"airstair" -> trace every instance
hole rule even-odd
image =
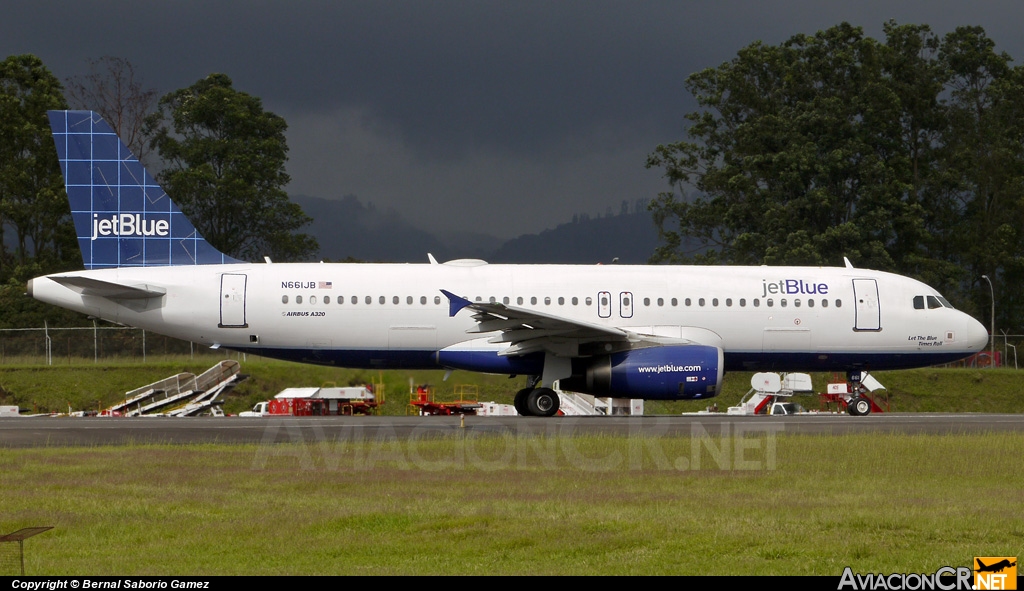
[[[195,391],[200,393],[185,405],[167,412],[167,416],[194,416],[208,411],[216,415],[223,415],[219,408],[223,401],[218,399],[221,394],[225,393],[244,378],[239,373],[240,367],[237,361],[231,360],[224,360],[195,378]]]
[[[728,407],[727,415],[749,415],[764,414],[767,408],[780,397],[790,397],[797,393],[809,393],[813,391],[812,381],[810,375],[802,373],[790,373],[782,375],[775,373],[763,372],[754,374],[751,379],[751,388],[737,406]]]
[[[193,416],[206,412],[217,415],[223,415],[218,406],[223,403],[218,398],[246,377],[239,374],[240,366],[236,360],[223,360],[198,376],[191,373],[183,372],[127,392],[124,400],[104,410],[102,415],[140,416],[144,415]],[[171,409],[161,414],[160,409]]]
[[[556,380],[553,388],[560,398],[559,413],[568,416],[600,416],[623,415],[643,415],[644,407],[642,399],[609,398],[596,397],[591,395],[561,390]]]

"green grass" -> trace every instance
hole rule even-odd
[[[200,373],[225,357],[205,353],[192,359],[187,356],[150,357],[146,363],[136,360],[94,362],[78,359],[47,366],[36,360],[8,361],[0,367],[0,404],[14,404],[32,412],[66,412],[69,406],[75,410],[98,409],[123,399],[125,392],[180,372]],[[511,403],[515,392],[524,386],[525,380],[456,371],[446,383],[442,371],[378,371],[345,369],[299,364],[230,354],[242,362],[242,373],[251,376],[228,396],[224,407],[226,412],[237,413],[271,397],[286,387],[332,385],[345,386],[384,381],[387,402],[381,410],[383,414],[402,415],[408,412],[410,378],[415,384],[428,383],[434,385],[437,399],[455,399],[455,386],[471,385],[479,389],[479,400]],[[1024,412],[1023,372],[1007,369],[926,368],[916,370],[880,372],[875,375],[887,389],[890,410],[906,412],[986,412],[1015,413]],[[714,402],[721,411],[737,403],[749,388],[750,373],[739,372],[726,375],[720,394],[712,400],[667,402],[648,401],[645,405],[645,414],[672,414],[702,410]],[[816,391],[823,392],[834,375],[816,372],[812,377]],[[819,408],[819,402],[816,396],[799,396],[795,399],[809,409]]]
[[[707,442],[688,438],[632,439],[624,437],[526,438],[494,436],[437,440],[338,442],[269,446],[188,445],[6,450],[0,455],[1,531],[42,524],[57,527],[26,542],[26,571],[31,575],[106,574],[803,574],[839,575],[847,565],[857,572],[933,572],[943,565],[968,565],[973,555],[1024,555],[1024,434],[931,435],[755,436],[738,457],[734,440],[713,433]]]

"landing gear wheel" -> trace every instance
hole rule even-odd
[[[527,405],[531,415],[549,417],[556,414],[559,408],[560,402],[558,395],[552,389],[546,388],[538,388],[529,393],[527,400]]]
[[[848,411],[851,416],[865,416],[871,413],[871,405],[870,401],[863,397],[858,396],[850,400],[848,404]]]
[[[528,406],[527,399],[531,392],[533,392],[533,388],[528,387],[518,391],[515,396],[514,401],[514,406],[518,414],[522,416],[528,416],[531,414]]]

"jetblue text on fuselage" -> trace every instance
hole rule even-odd
[[[795,279],[785,279],[776,281],[762,280],[762,298],[770,294],[793,295],[827,295],[830,287],[825,283],[816,283]]]
[[[125,213],[112,215],[108,218],[100,218],[98,214],[93,213],[93,219],[91,240],[95,240],[99,237],[114,236],[169,236],[169,222],[165,220],[147,220],[140,214],[133,214]]]

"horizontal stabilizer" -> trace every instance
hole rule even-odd
[[[146,299],[160,297],[166,293],[165,288],[141,284],[143,285],[126,285],[80,276],[51,276],[50,279],[83,295],[95,296],[110,299]]]

